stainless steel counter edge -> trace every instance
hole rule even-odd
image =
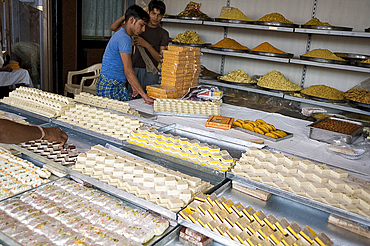
[[[299,203],[324,211],[330,214],[336,215],[343,218],[359,223],[359,225],[365,228],[370,226],[370,219],[364,217],[329,205],[301,196],[292,193],[275,187],[271,186],[255,181],[239,176],[228,172],[226,175],[227,178],[231,179],[233,183],[242,186],[254,189],[260,189],[281,197],[286,198]]]
[[[229,245],[241,246],[242,244],[235,241],[225,236],[223,236],[214,232],[209,229],[205,228],[201,226],[188,221],[180,217],[178,219],[179,224],[183,226],[188,227],[220,243],[226,245],[231,246]]]

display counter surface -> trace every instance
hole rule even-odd
[[[226,104],[222,104],[221,109],[221,115],[235,118],[236,119],[251,120],[262,119],[268,123],[274,125],[277,129],[285,130],[294,134],[293,137],[283,141],[275,142],[266,140],[265,144],[271,148],[303,158],[312,160],[345,170],[356,176],[366,180],[370,180],[370,153],[366,153],[360,160],[350,160],[328,152],[327,150],[328,144],[314,140],[308,138],[310,128],[306,127],[312,122],[293,118],[276,113],[270,113]],[[159,116],[156,121],[165,124],[177,124],[199,129],[227,136],[244,140],[253,139],[257,138],[254,136],[234,129],[224,130],[206,127],[206,120],[204,119],[181,117]],[[153,107],[144,103],[142,99],[129,101],[131,108],[148,113],[153,113]]]

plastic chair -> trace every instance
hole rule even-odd
[[[74,71],[69,71],[68,73],[67,82],[65,85],[64,92],[64,96],[67,96],[67,92],[71,93],[75,95],[79,94],[81,92],[87,92],[91,94],[96,95],[96,84],[100,76],[101,66],[102,68],[102,63],[98,63],[82,70]],[[94,75],[90,76],[85,76],[81,78],[80,84],[73,84],[72,79],[73,76],[76,75],[88,74],[89,73],[94,73]],[[84,86],[85,81],[87,80],[91,80],[92,78],[93,80],[90,86]]]

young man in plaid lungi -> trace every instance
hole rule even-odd
[[[107,97],[123,101],[130,100],[139,93],[146,103],[151,104],[155,101],[145,93],[138,80],[133,69],[131,57],[132,49],[132,42],[131,37],[140,34],[145,30],[145,26],[149,19],[149,14],[137,5],[132,5],[126,10],[125,17],[125,22],[122,28],[114,34],[108,43],[103,56],[102,67],[99,80],[97,84],[97,95],[100,96]],[[126,79],[134,90],[133,96],[126,88],[125,85]]]

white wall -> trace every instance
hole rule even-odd
[[[335,26],[353,27],[353,31],[362,31],[369,26],[370,0],[317,0],[316,16],[322,21],[326,21]],[[252,20],[257,20],[268,13],[277,12],[296,24],[303,24],[312,18],[313,0],[230,0],[230,6],[238,8]],[[308,35],[300,33],[291,33],[235,28],[228,28],[228,37],[235,39],[240,43],[250,48],[254,48],[259,44],[266,41],[278,48],[286,52],[295,54],[295,58],[305,53]],[[274,70],[280,71],[293,82],[300,84],[303,66],[242,58],[226,57],[224,73],[228,73],[236,69],[242,69],[251,75],[262,75]],[[347,90],[364,80],[370,77],[370,73],[355,72],[308,66],[305,87],[316,84],[325,84],[343,91]],[[311,50],[317,48],[325,48],[335,52],[346,52],[370,55],[370,39],[323,35],[312,35]],[[178,34],[190,30],[196,31],[204,42],[213,44],[223,39],[224,29],[220,27],[185,24],[164,23],[164,28],[168,30],[172,38]],[[219,17],[222,6],[226,6],[228,0],[198,0],[197,2],[202,4],[200,10],[211,17]],[[203,54],[201,63],[211,70],[219,72],[221,64],[221,55]],[[167,8],[167,14],[176,15],[183,11],[188,1],[172,0],[165,0]]]

